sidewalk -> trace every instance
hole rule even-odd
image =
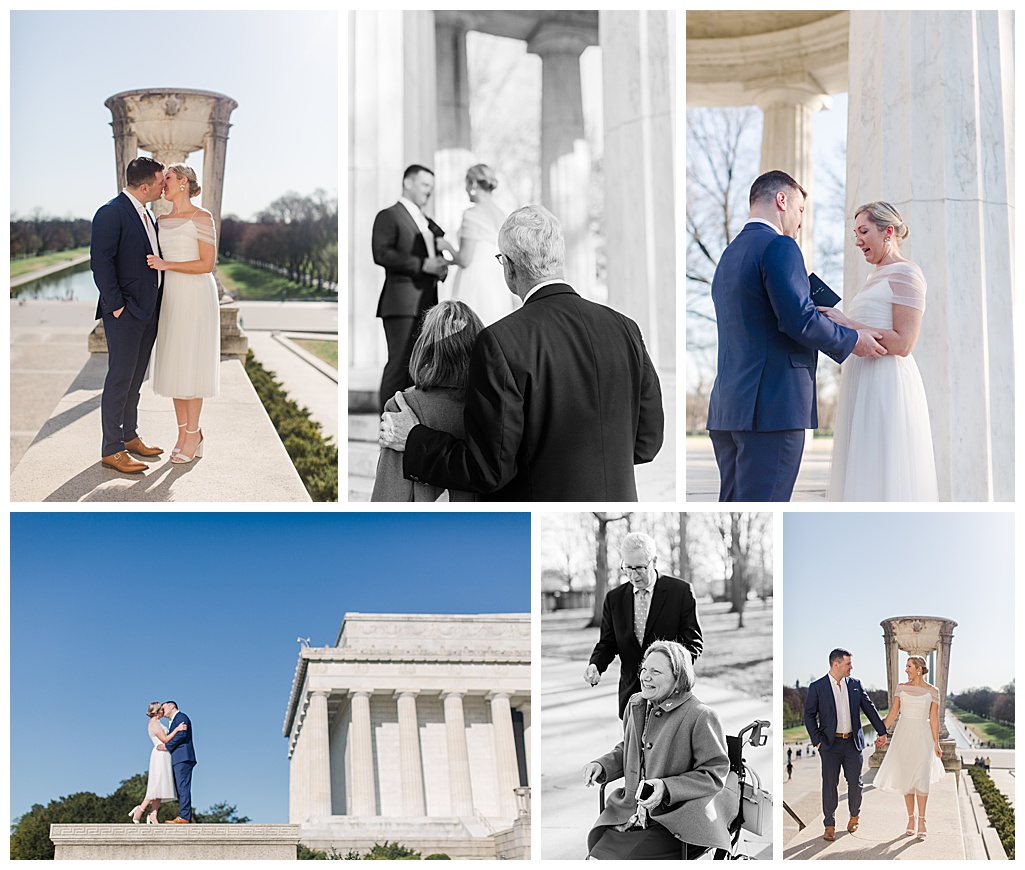
[[[693,502],[714,502],[718,500],[719,486],[719,476],[711,443],[707,436],[687,436],[686,441],[686,500]],[[807,443],[791,502],[824,502],[829,474],[832,438],[814,438]]]
[[[542,656],[540,662],[540,689],[534,691],[541,704],[540,804],[533,816],[536,840],[541,859],[583,859],[586,855],[586,835],[599,813],[599,789],[584,787],[580,773],[583,765],[613,748],[621,740],[621,725],[616,715],[619,662],[617,658],[593,688],[582,679],[588,656],[579,652],[597,639],[597,629],[566,634],[557,620],[542,619]],[[713,680],[702,679],[699,660],[696,695],[720,714],[726,734],[735,734],[755,719],[772,720],[772,703],[738,693]],[[767,745],[759,749],[745,746],[744,757],[761,778],[763,787],[772,790],[772,731]],[[744,832],[741,850],[750,857],[772,859],[771,837],[757,838]]]
[[[957,784],[957,774],[951,772],[931,789],[927,810],[928,837],[924,840],[902,835],[908,822],[903,795],[877,791],[872,784],[876,773],[867,766],[870,754],[867,750],[863,757],[864,792],[859,830],[853,834],[846,833],[848,817],[846,782],[841,775],[836,823],[836,840],[832,842],[822,840],[821,769],[819,756],[793,758],[794,773],[791,781],[784,782],[783,799],[807,826],[799,832],[796,822],[783,811],[784,858],[808,860],[961,860],[986,857],[980,841],[976,845],[968,837],[968,852]],[[780,756],[782,764],[786,763],[784,749]]]

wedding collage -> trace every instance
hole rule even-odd
[[[9,859],[94,861],[513,860],[535,865],[578,860],[1015,860],[1015,786],[1017,487],[1015,180],[1014,10],[403,9],[317,4],[300,10],[9,10],[10,127],[9,484]]]

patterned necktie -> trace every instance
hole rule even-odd
[[[646,589],[636,592],[634,597],[635,605],[635,634],[639,643],[643,646],[646,624],[648,613],[648,603],[649,593]]]

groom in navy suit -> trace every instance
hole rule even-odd
[[[778,170],[762,174],[751,187],[749,220],[724,252],[714,274],[711,292],[716,314],[718,337],[717,376],[711,393],[707,425],[720,474],[720,501],[789,501],[799,471],[806,429],[818,427],[815,380],[818,350],[840,363],[850,354],[873,357],[884,355],[880,333],[840,327],[820,313],[811,300],[809,278],[796,237],[802,221],[806,192],[790,175]]]
[[[838,803],[839,774],[842,767],[848,787],[849,821],[846,829],[852,834],[858,829],[862,794],[862,752],[866,746],[861,721],[861,711],[865,713],[878,735],[874,744],[879,748],[887,742],[887,728],[858,680],[850,677],[852,668],[851,653],[843,648],[831,650],[829,657],[830,669],[826,675],[810,684],[805,702],[804,723],[812,743],[818,749],[821,762],[824,839],[835,840],[835,813]]]
[[[138,435],[137,426],[140,391],[156,336],[161,294],[161,271],[149,268],[147,254],[159,254],[156,226],[144,205],[160,198],[163,188],[163,163],[142,156],[131,161],[126,169],[126,186],[120,194],[97,210],[92,223],[90,258],[94,281],[99,291],[96,319],[102,319],[108,350],[108,368],[101,399],[102,442],[101,463],[124,474],[146,471],[147,465],[132,458],[129,454],[151,457],[163,452],[161,448],[146,444]]]
[[[193,746],[193,734],[191,721],[185,714],[178,710],[176,702],[167,700],[162,707],[162,715],[170,720],[169,730],[173,731],[179,724],[184,723],[186,728],[176,734],[165,744],[157,746],[171,753],[172,766],[178,795],[179,816],[167,824],[189,824],[192,820],[191,787],[192,771],[196,763],[196,759]]]
[[[412,350],[425,312],[438,303],[438,282],[447,276],[447,262],[435,248],[435,238],[444,233],[423,211],[434,189],[434,173],[426,167],[414,163],[405,169],[402,184],[402,194],[398,202],[377,214],[372,231],[373,262],[385,268],[385,278],[376,315],[383,320],[388,352],[380,390],[381,408],[395,393],[413,385],[408,370]]]

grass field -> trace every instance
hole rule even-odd
[[[20,259],[10,261],[10,277],[13,278],[68,261],[89,253],[89,246],[85,246],[58,252],[54,252],[36,257]]]
[[[782,738],[784,743],[806,743],[809,739],[807,729],[802,725],[784,729],[782,733]],[[861,718],[863,728],[866,729],[866,739],[873,739],[874,731],[869,724],[867,717],[863,714]],[[881,708],[878,712],[884,718],[888,711]]]
[[[310,339],[300,339],[296,338],[291,340],[297,345],[337,370],[338,366],[338,342],[334,341]]]
[[[956,707],[949,708],[959,720],[981,741],[997,743],[1011,748],[1015,748],[1015,732],[1014,728],[983,718],[975,714]]]
[[[245,264],[223,258],[218,261],[217,274],[226,290],[235,293],[239,300],[258,301],[275,301],[285,299],[319,298],[328,295],[327,291],[296,283],[281,275]]]

